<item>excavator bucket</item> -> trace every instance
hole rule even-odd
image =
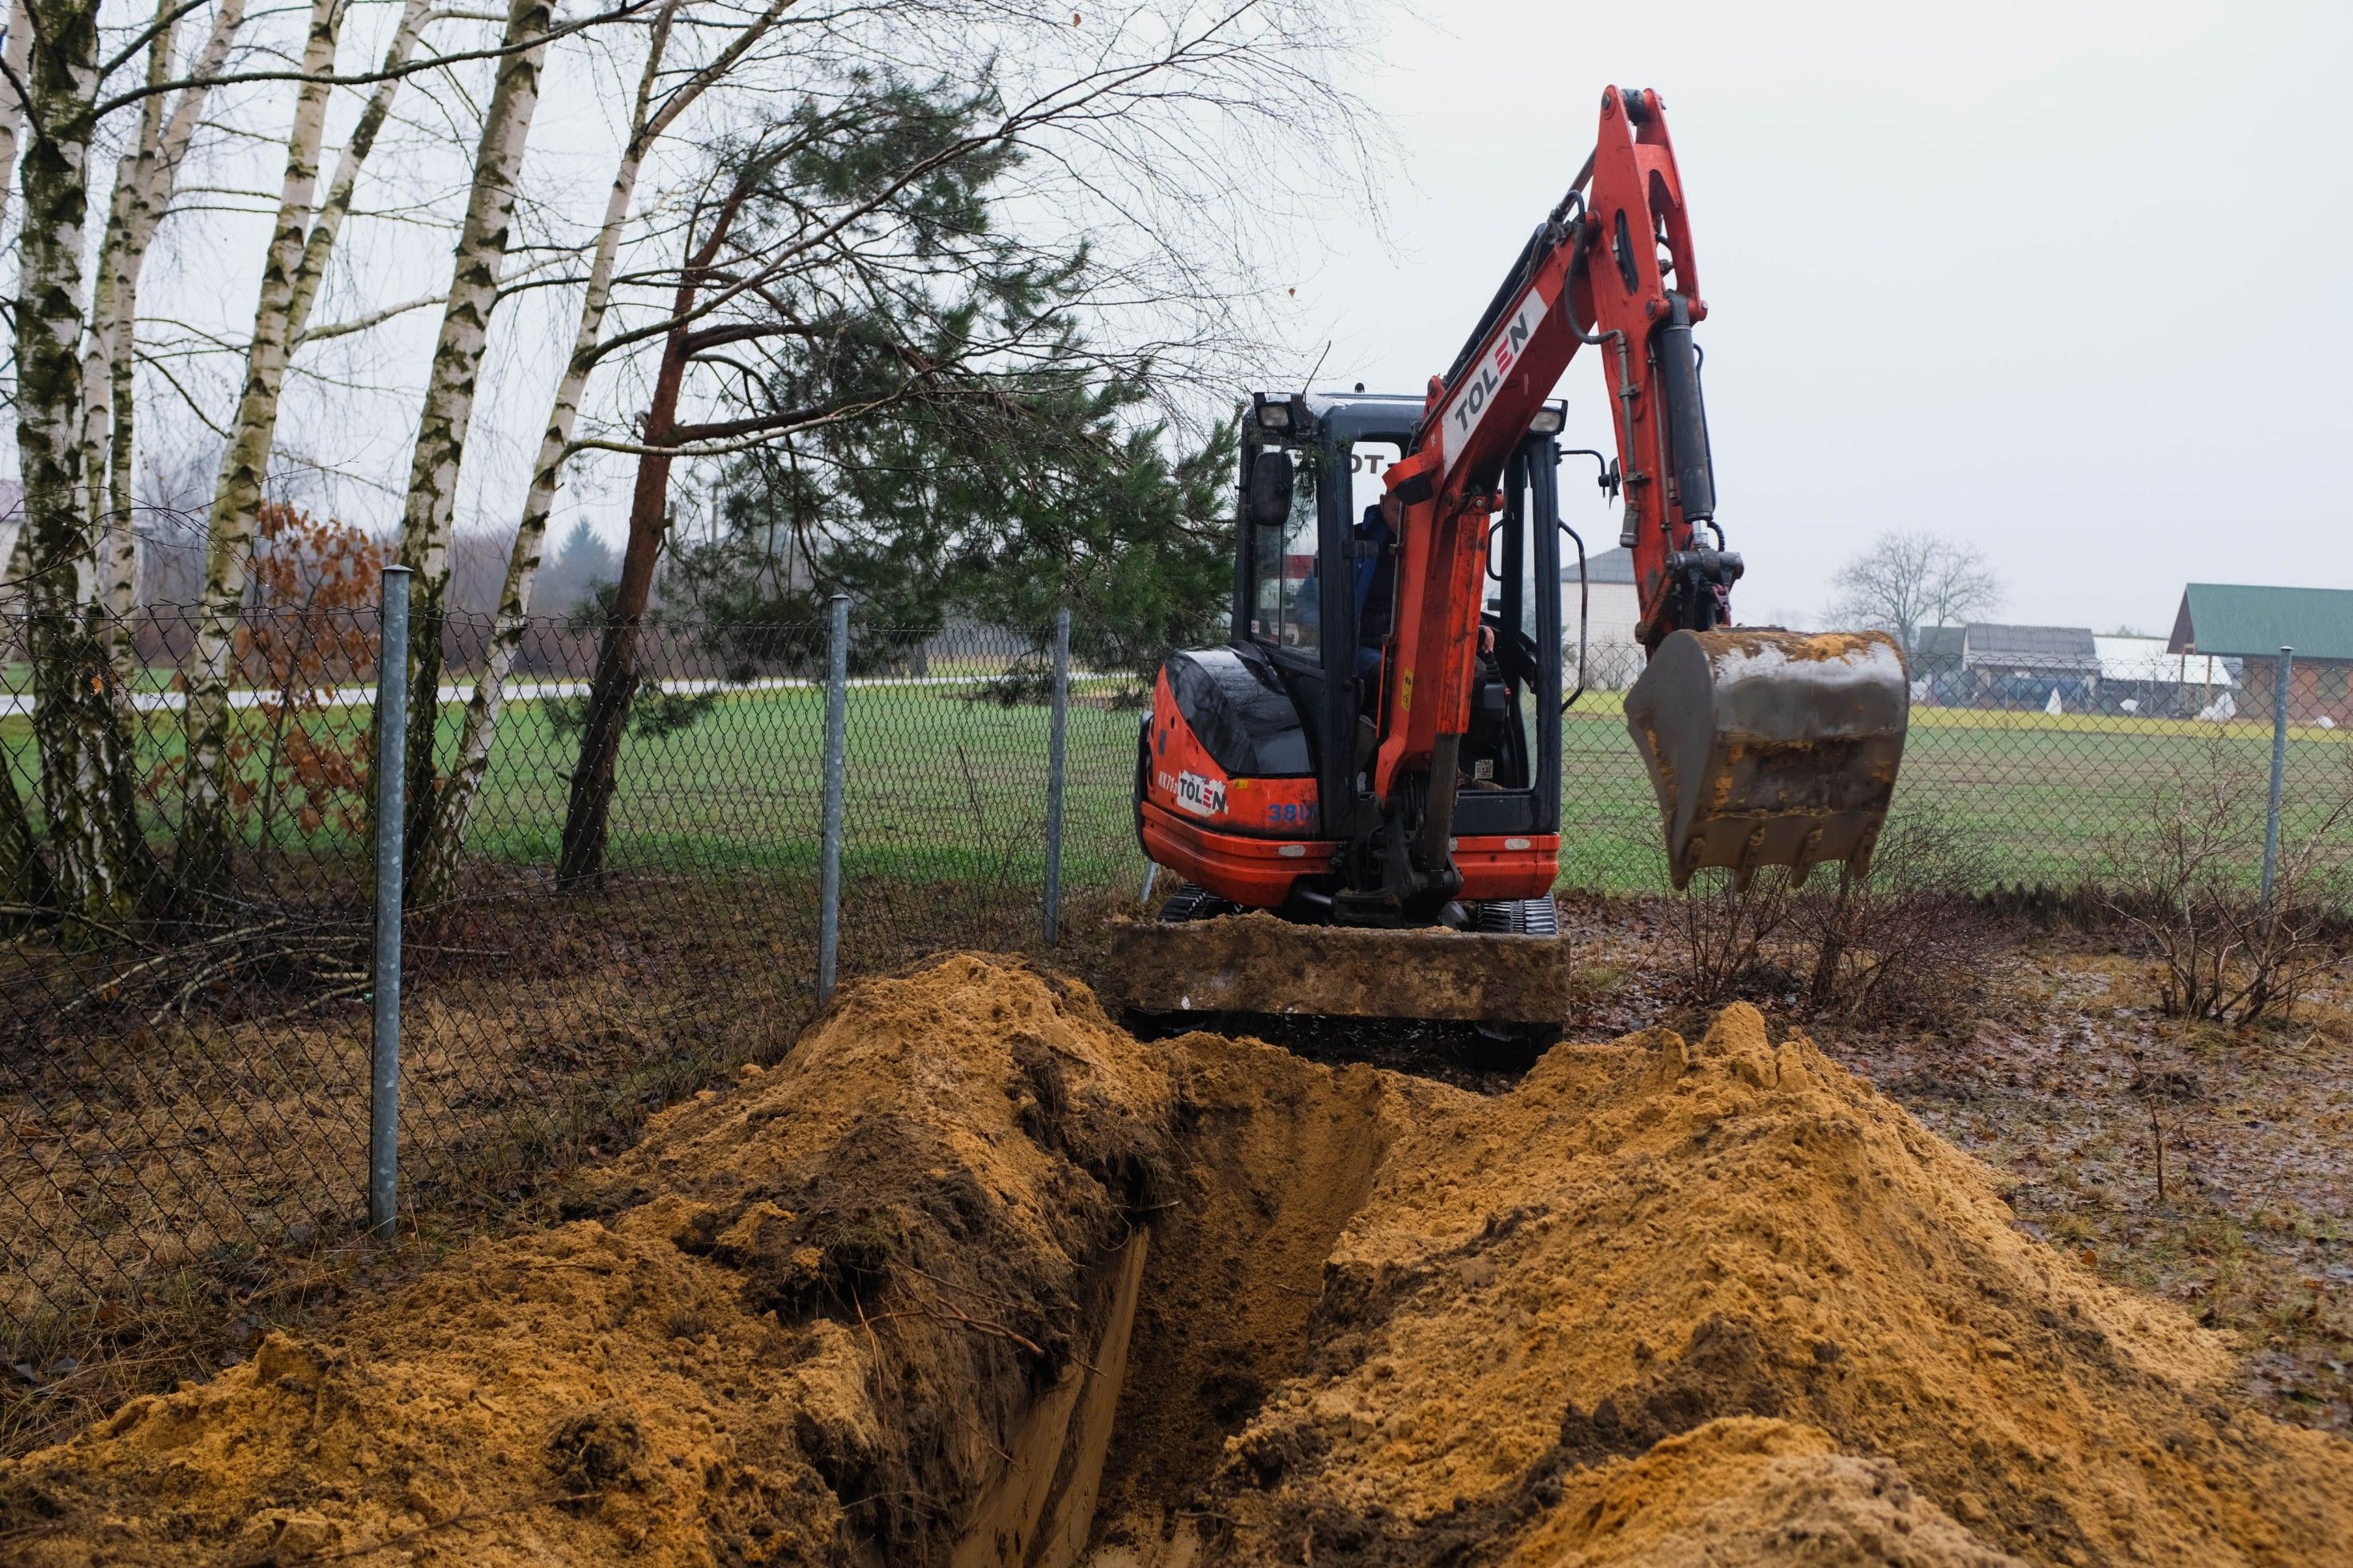
[[[1800,884],[1814,865],[1843,862],[1859,876],[1867,870],[1893,795],[1908,724],[1909,684],[1896,641],[1879,632],[1807,635],[1774,630],[1729,629],[1705,632],[1676,631],[1662,643],[1625,698],[1627,723],[1656,790],[1664,825],[1673,885],[1680,890],[1701,867],[1728,867],[1742,885],[1760,866],[1787,866]]]

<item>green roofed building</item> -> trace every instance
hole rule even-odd
[[[2353,726],[2353,589],[2193,584],[2187,586],[2167,650],[2188,660],[2200,656],[2235,657],[2244,661],[2241,705],[2242,715],[2268,715],[2273,705],[2277,653],[2283,646],[2295,650],[2289,699],[2294,722]]]

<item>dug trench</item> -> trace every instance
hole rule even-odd
[[[2353,1531],[2353,1444],[2255,1415],[2224,1394],[2232,1347],[2165,1305],[2114,1290],[2021,1233],[1977,1166],[1796,1035],[1774,1043],[1754,1010],[1729,1008],[1697,1042],[1660,1032],[1551,1051],[1497,1094],[1209,1033],[1142,1042],[1111,1023],[1086,988],[1011,960],[961,955],[846,991],[776,1065],[662,1114],[636,1148],[594,1173],[561,1227],[474,1245],[321,1340],[280,1338],[212,1382],[133,1401],[72,1440],[0,1468],[0,1555],[29,1563],[880,1563],[1170,1568],[1205,1563],[2345,1563]]]

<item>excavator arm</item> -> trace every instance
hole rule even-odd
[[[1703,864],[1730,865],[1745,876],[1759,864],[1867,863],[1893,786],[1909,704],[1900,652],[1877,634],[1812,640],[1775,632],[1730,632],[1729,590],[1743,572],[1741,558],[1723,548],[1693,324],[1705,318],[1684,198],[1662,104],[1650,90],[1603,92],[1595,151],[1567,194],[1532,236],[1451,369],[1430,380],[1419,430],[1387,479],[1400,505],[1397,610],[1384,669],[1380,737],[1371,781],[1389,821],[1389,892],[1408,912],[1428,911],[1460,888],[1450,851],[1459,748],[1469,721],[1481,632],[1482,577],[1504,465],[1580,347],[1598,350],[1609,398],[1624,510],[1620,543],[1630,548],[1640,599],[1639,638],[1654,661],[1628,700],[1629,720],[1660,796],[1676,885]],[[1695,641],[1661,663],[1657,656],[1678,631]]]

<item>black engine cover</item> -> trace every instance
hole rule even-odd
[[[1236,778],[1292,778],[1314,776],[1314,765],[1308,733],[1294,701],[1268,659],[1254,649],[1224,647],[1172,653],[1164,666],[1180,714],[1222,771]]]

